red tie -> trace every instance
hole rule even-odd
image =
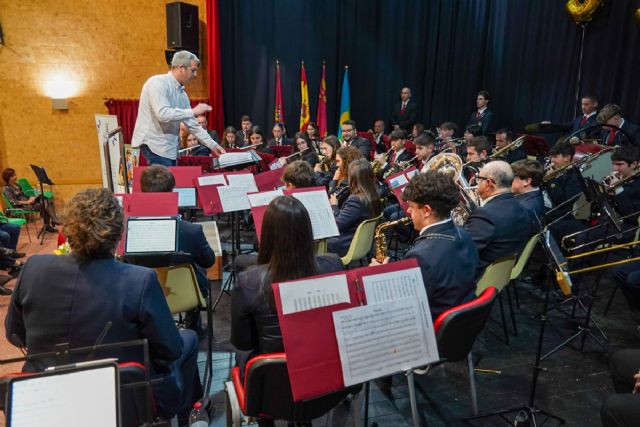
[[[389,163],[393,165],[395,162],[396,152],[394,151],[391,155],[389,159]]]
[[[618,131],[614,128],[613,127],[610,131],[607,141],[607,145],[615,145],[613,144]]]
[[[404,114],[406,107],[405,103],[403,101],[401,109],[401,114]]]
[[[476,121],[479,122],[481,118],[481,113],[478,111],[476,114]]]
[[[588,116],[586,115],[584,115],[579,124],[580,124],[580,126],[584,125],[586,122],[588,118]]]

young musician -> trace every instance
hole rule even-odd
[[[621,107],[615,104],[607,104],[600,111],[597,116],[598,123],[603,124],[601,134],[602,144],[607,146],[624,145],[630,144],[640,148],[640,126],[632,123],[623,117],[623,113]],[[616,126],[616,128],[605,126],[610,125]]]
[[[444,122],[437,129],[438,133],[438,137],[436,139],[436,151],[440,152],[445,149],[450,148],[455,154],[455,143],[453,142],[453,138],[458,128],[457,124],[453,122]]]
[[[314,169],[317,185],[328,187],[338,168],[336,161],[336,154],[339,147],[339,140],[333,135],[328,135],[321,144],[321,151],[324,157],[320,163],[316,164]]]
[[[359,159],[350,163],[348,167],[348,175],[350,195],[339,208],[337,198],[335,194],[331,196],[330,200],[340,235],[328,240],[328,251],[342,257],[346,254],[357,228],[363,221],[377,216],[381,213],[382,205],[374,183],[373,171],[369,162],[363,159]]]
[[[513,142],[513,132],[506,128],[501,128],[496,133],[495,142],[494,153],[504,148]],[[521,146],[517,148],[512,150],[501,158],[503,160],[510,164],[516,161],[527,158],[527,154],[523,147]]]
[[[224,130],[222,134],[222,140],[220,142],[224,149],[229,148],[233,149],[243,146],[242,142],[238,138],[236,129],[232,126],[227,126]]]
[[[355,121],[351,120],[347,120],[341,124],[342,135],[343,139],[342,146],[349,146],[354,147],[359,150],[362,155],[365,159],[371,160],[371,142],[367,139],[361,137],[357,135],[357,130]]]
[[[522,159],[511,164],[514,176],[511,188],[511,190],[515,195],[516,200],[533,214],[537,224],[543,219],[546,211],[543,195],[540,187],[543,181],[544,171],[540,163],[534,160]]]
[[[416,148],[415,154],[416,156],[416,166],[419,171],[423,171],[422,170],[430,158],[434,155],[435,145],[435,138],[431,132],[424,132],[414,140],[414,144]]]
[[[349,189],[349,167],[350,163],[358,159],[363,159],[361,154],[355,147],[347,146],[345,147],[340,147],[336,153],[336,162],[337,168],[332,180],[329,182],[329,193],[333,195],[337,195],[338,203],[340,207],[348,195]]]
[[[406,258],[416,258],[419,264],[427,292],[431,313],[434,318],[449,308],[471,300],[475,297],[475,278],[478,259],[478,252],[472,239],[465,230],[454,225],[450,217],[451,211],[459,202],[459,189],[449,175],[433,171],[429,171],[424,174],[416,175],[405,188],[402,198],[409,203],[409,213],[415,229],[419,234],[412,247],[406,254]],[[379,265],[374,258],[370,265]],[[383,263],[390,262],[388,256]]]
[[[285,185],[285,189],[306,188],[316,186],[314,171],[308,163],[302,160],[296,160],[286,166],[282,178]]]
[[[479,136],[474,138],[466,144],[466,149],[467,153],[466,160],[467,165],[464,169],[463,172],[467,181],[470,181],[480,168],[485,163],[488,156],[491,151],[491,144],[486,136]]]
[[[211,151],[205,146],[200,145],[197,139],[194,134],[188,133],[182,141],[181,143],[182,149],[190,148],[191,150],[180,155],[191,156],[211,156]]]
[[[306,133],[302,132],[297,132],[294,136],[294,144],[293,153],[299,152],[303,153],[301,159],[308,163],[312,168],[319,162],[319,159],[315,149],[312,148],[312,142],[309,138]]]
[[[477,109],[471,115],[467,126],[472,125],[479,125],[482,130],[482,134],[486,136],[493,130],[493,122],[494,116],[493,112],[489,109],[489,105],[491,98],[488,91],[482,90],[478,92],[476,101]]]
[[[388,171],[395,167],[399,170],[401,165],[409,160],[413,157],[405,148],[406,138],[406,132],[403,130],[395,130],[390,133],[389,137],[391,148],[386,154],[376,156],[375,160],[380,166],[376,176],[379,180],[383,180]]]

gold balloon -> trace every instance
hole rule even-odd
[[[592,20],[594,15],[599,8],[604,4],[604,0],[568,0],[565,6],[566,10],[577,24],[581,24],[589,22]]]
[[[637,9],[635,14],[634,16],[637,24],[640,25],[640,8],[638,9]]]

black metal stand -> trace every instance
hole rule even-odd
[[[44,168],[34,165],[30,165],[36,176],[39,182],[40,189],[41,205],[41,217],[43,220],[43,224],[37,235],[37,238],[40,238],[40,244],[43,245],[44,243],[45,234],[47,231],[46,227],[48,225],[45,220],[47,214],[46,211],[46,203],[48,203],[44,197],[44,193],[43,184],[52,185],[54,184],[49,178]]]
[[[539,334],[535,360],[533,368],[533,373],[529,399],[527,405],[494,412],[486,414],[470,417],[464,419],[465,422],[492,417],[499,417],[509,425],[514,425],[514,422],[508,419],[505,415],[517,413],[525,412],[531,426],[536,427],[539,425],[535,417],[543,415],[546,419],[543,424],[550,419],[556,420],[560,426],[566,424],[564,419],[540,409],[535,406],[535,397],[539,375],[542,370],[541,363],[547,355],[541,357],[544,334],[547,320],[546,315],[550,291],[552,284],[550,276],[547,281],[543,310],[540,319],[540,330]],[[552,257],[545,245],[543,244],[549,258],[549,262],[548,266],[553,275],[554,269],[552,261]]]
[[[236,268],[235,261],[240,252],[240,223],[237,211],[231,213],[231,244],[232,248],[231,253],[231,259],[228,265],[229,275],[222,285],[219,293],[212,307],[211,311],[213,312],[219,303],[223,294],[230,295],[230,291],[235,285],[238,273]]]

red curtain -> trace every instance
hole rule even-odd
[[[224,128],[224,113],[222,87],[219,25],[218,0],[207,0],[206,5],[207,38],[208,74],[209,99],[213,110],[209,122],[209,127],[218,131],[220,136]]]
[[[105,106],[107,107],[109,114],[117,116],[119,126],[122,127],[125,144],[130,144],[137,116],[139,100],[137,99],[106,99]],[[190,99],[191,108],[195,106],[199,103],[208,103],[208,99]],[[211,124],[211,117],[208,117],[209,120]],[[209,127],[214,128],[210,123]]]

